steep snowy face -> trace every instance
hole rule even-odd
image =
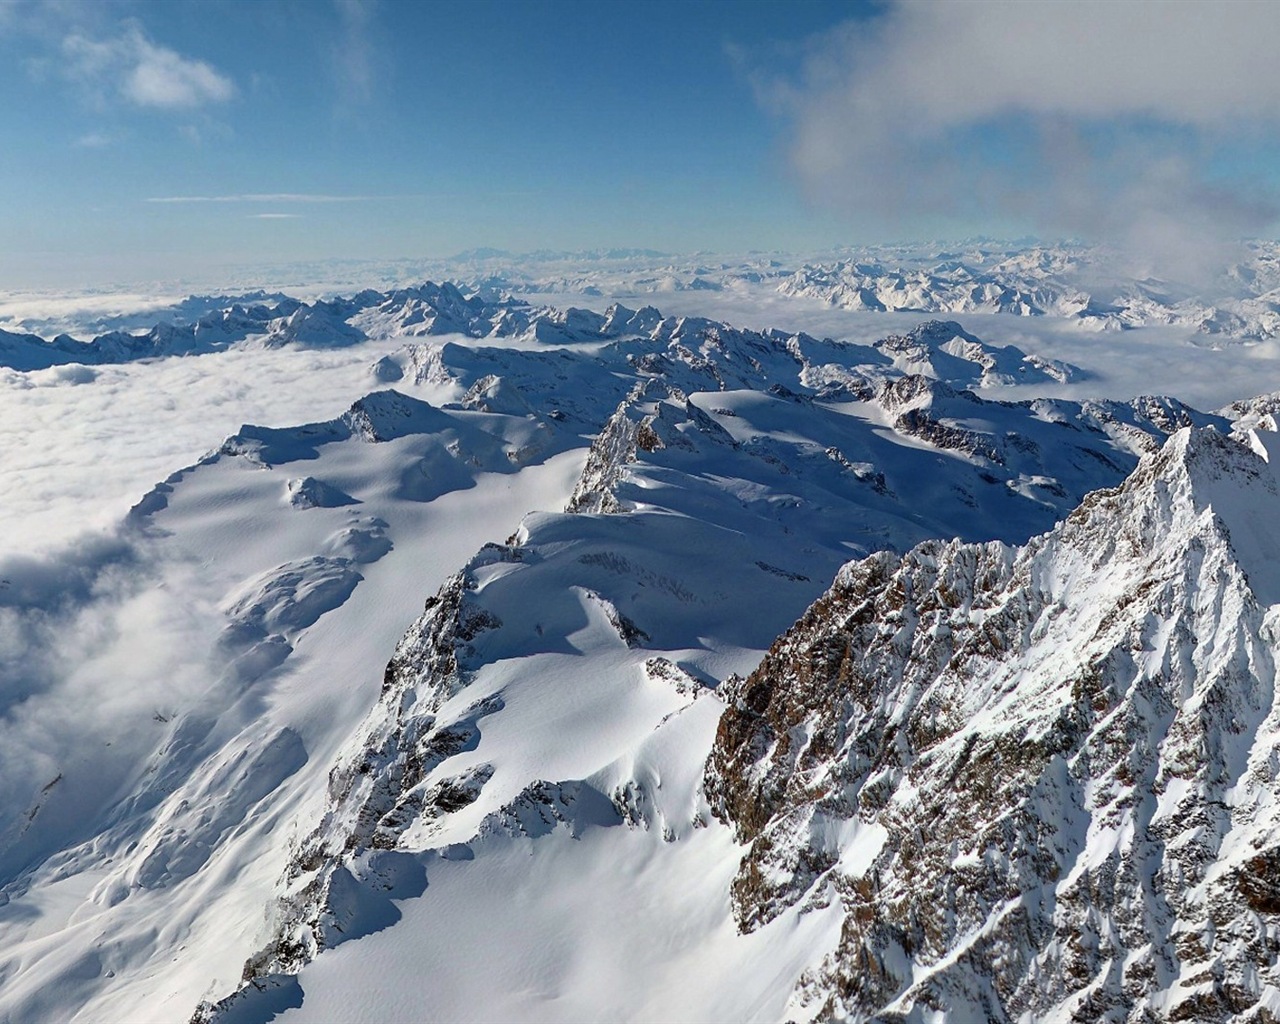
[[[324,807],[292,850],[271,910],[272,933],[248,960],[240,989],[200,1008],[196,1020],[245,1020],[269,1007],[302,1005],[303,1013],[332,1017],[333,1005],[308,1002],[314,986],[324,986],[327,950],[395,924],[399,914],[390,901],[429,895],[440,873],[462,864],[480,877],[514,854],[552,866],[576,855],[571,848],[584,836],[667,877],[658,900],[689,890],[711,906],[710,921],[690,922],[685,941],[695,949],[724,931],[723,888],[709,889],[688,858],[728,837],[708,837],[709,814],[699,791],[700,765],[721,707],[712,685],[726,670],[755,663],[761,638],[783,627],[808,602],[807,578],[760,563],[760,540],[680,515],[634,513],[604,516],[531,514],[506,544],[488,544],[440,588],[393,652],[376,705],[352,735],[328,776]],[[490,919],[502,905],[513,934],[493,945],[526,958],[525,929],[532,934],[547,923],[519,876],[491,881],[496,892],[467,895],[468,914]],[[628,996],[587,985],[575,997],[607,1017],[634,1013]],[[429,1016],[459,1014],[441,993],[424,992],[416,979],[405,979],[403,996]],[[420,942],[418,928],[448,934],[459,922],[405,906],[413,920],[397,942]],[[585,919],[560,945],[579,949],[617,943]],[[502,1018],[503,997],[491,994],[474,1013]],[[595,865],[610,887],[627,888],[626,874]],[[745,1007],[767,997],[780,1004],[794,979],[792,972],[782,993],[756,992]],[[562,878],[564,900],[581,899],[581,886]],[[796,539],[778,558],[790,564],[803,545]],[[683,571],[697,560],[700,573]]]
[[[1247,446],[1209,429],[1178,432],[1119,488],[1096,492],[1060,526],[1022,548],[929,541],[900,558],[883,552],[843,568],[831,589],[774,645],[756,672],[723,688],[727,702],[704,780],[712,809],[749,845],[731,892],[740,929],[763,930],[789,908],[841,907],[840,944],[796,987],[791,1013],[822,1018],[926,1020],[945,1010],[965,1019],[1194,1020],[1270,1019],[1280,1005],[1276,951],[1280,908],[1280,804],[1276,799],[1280,713],[1275,691],[1278,549],[1270,529],[1280,501],[1269,455],[1275,436]]]

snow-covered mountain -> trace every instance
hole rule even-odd
[[[1152,277],[1127,277],[1104,269],[1109,254],[1080,246],[1039,247],[1023,250],[979,245],[966,251],[911,254],[869,252],[852,258],[808,263],[779,283],[778,290],[787,295],[817,299],[848,310],[905,311],[950,315],[993,313],[1061,318],[1092,330],[1118,330],[1157,324],[1180,326],[1205,337],[1208,345],[1216,338],[1256,341],[1275,337],[1280,330],[1280,282],[1275,245],[1257,243],[1244,261],[1223,268],[1207,299],[1204,290]]]
[[[731,889],[735,916],[743,930],[766,929],[790,908],[837,906],[843,919],[839,941],[796,987],[795,1010],[827,1018],[926,1020],[939,1009],[966,1020],[1266,1020],[1280,1004],[1270,937],[1276,910],[1276,612],[1280,596],[1280,551],[1270,524],[1280,493],[1272,460],[1280,435],[1252,434],[1248,445],[1211,430],[1187,428],[1143,462],[1121,487],[1094,493],[1056,529],[1020,548],[929,541],[900,558],[885,553],[844,567],[833,586],[773,647],[758,670],[721,688],[727,703],[706,777],[711,808],[749,845]]]
[[[354,402],[299,426],[246,426],[145,494],[114,535],[43,558],[8,559],[0,587],[5,720],[0,729],[0,1019],[154,1020],[669,1019],[928,1018],[929,1014],[1173,1016],[1267,1004],[1265,863],[1237,885],[1241,863],[1266,854],[1271,616],[1280,588],[1266,522],[1277,495],[1267,447],[1275,396],[1204,414],[1172,398],[1035,397],[1039,389],[1088,386],[1091,371],[935,320],[859,343],[631,308],[559,309],[444,283],[306,302],[275,296],[191,306],[194,322],[87,343],[20,337],[4,357],[21,373],[64,363],[371,350]]]
[[[424,279],[456,282],[465,296],[496,304],[519,299],[532,303],[577,301],[600,307],[614,300],[640,306],[681,299],[681,309],[740,300],[774,309],[780,296],[793,300],[792,307],[826,306],[852,312],[902,312],[948,317],[996,314],[1057,320],[1088,332],[1165,326],[1208,346],[1273,339],[1280,330],[1280,245],[1266,241],[1244,242],[1194,274],[1162,276],[1125,253],[1078,243],[1019,243],[979,239],[956,244],[886,245],[808,253],[670,254],[646,250],[511,253],[476,249],[447,258],[380,263],[354,261],[268,267],[246,277],[243,292],[156,298],[135,312],[99,293],[85,297],[79,313],[40,315],[30,297],[7,303],[0,293],[0,325],[19,336],[0,335],[0,365],[20,365],[32,336],[115,337],[101,345],[105,359],[178,351],[198,351],[273,330],[271,321],[290,317],[299,302],[265,282],[306,281],[305,295],[324,301],[338,295],[358,307],[414,297],[434,308],[436,285],[415,297]],[[128,341],[157,324],[204,337]],[[57,345],[90,361],[94,357],[65,337]],[[446,299],[444,322],[466,311]],[[411,308],[401,314],[407,325],[420,321]],[[322,317],[338,311],[321,308]]]

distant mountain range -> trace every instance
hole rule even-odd
[[[581,252],[540,251],[516,254],[494,249],[469,250],[446,259],[316,264],[263,270],[264,277],[333,280],[338,293],[346,280],[381,278],[398,282],[390,288],[379,284],[378,295],[389,296],[415,287],[424,277],[453,281],[465,292],[495,302],[514,296],[562,295],[589,299],[606,296],[621,299],[693,291],[777,293],[842,309],[961,316],[974,313],[1055,318],[1089,330],[1120,330],[1148,326],[1175,326],[1207,346],[1271,339],[1280,333],[1280,243],[1257,241],[1240,245],[1232,260],[1192,282],[1128,270],[1129,261],[1117,252],[1079,244],[1004,243],[982,240],[950,246],[882,246],[804,255],[776,253],[675,255],[644,249],[606,249]],[[236,305],[249,309],[285,302],[285,295],[257,290],[240,296],[195,296],[157,312],[161,325],[194,327],[200,317]],[[79,328],[101,333],[139,328],[136,315],[83,319]],[[52,319],[16,325],[40,335],[62,321]]]

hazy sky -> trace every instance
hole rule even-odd
[[[387,0],[97,2],[0,0],[0,288],[179,276],[216,266],[298,259],[439,256],[481,245],[517,250],[637,246],[670,250],[800,248],[972,233],[1101,236],[1193,258],[1206,241],[1273,232],[1280,114],[1280,4],[897,2],[758,2],[404,3]]]

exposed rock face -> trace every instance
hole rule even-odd
[[[762,928],[789,906],[838,900],[846,914],[838,948],[800,985],[793,1002],[797,1015],[863,1020],[925,1020],[941,1009],[960,1019],[1273,1021],[1280,1002],[1280,804],[1276,801],[1280,712],[1275,693],[1277,570],[1268,527],[1280,502],[1264,439],[1252,449],[1212,430],[1182,430],[1116,489],[1096,492],[1058,528],[1023,547],[927,542],[900,558],[884,552],[844,567],[830,591],[777,641],[757,671],[722,688],[728,702],[705,776],[711,806],[749,845],[731,895],[741,929]]]
[[[427,783],[427,776],[449,758],[476,745],[479,735],[478,720],[502,708],[501,697],[478,701],[447,723],[438,723],[434,712],[467,685],[471,642],[482,632],[502,626],[495,616],[469,599],[476,567],[519,558],[518,549],[487,545],[464,569],[446,581],[398,645],[386,669],[381,697],[368,719],[358,743],[330,772],[326,814],[293,854],[287,882],[291,888],[277,909],[274,937],[244,965],[244,988],[215,1004],[202,1004],[194,1020],[219,1020],[249,993],[288,984],[287,979],[323,950],[370,929],[370,903],[382,917],[375,926],[385,925],[391,898],[420,894],[425,883],[421,867],[395,847],[406,828],[457,811],[473,803],[493,772],[488,765],[475,766],[455,776]]]
[[[638,422],[631,415],[637,394],[619,405],[591,446],[583,472],[566,507],[566,512],[615,513],[624,508],[613,492],[627,465],[634,461],[641,446],[651,451],[662,444],[652,433],[651,418],[641,415]],[[643,385],[637,391],[643,393]]]

